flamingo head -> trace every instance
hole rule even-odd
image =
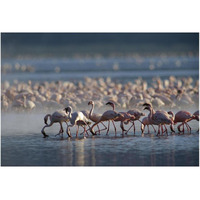
[[[174,116],[174,113],[171,111],[166,112],[170,115]]]
[[[198,115],[194,115],[193,114],[192,119],[197,119],[195,120],[199,121],[199,116]]]
[[[150,106],[149,108],[148,106],[143,109],[144,110],[149,110],[150,112]]]
[[[94,101],[90,101],[89,100],[88,105],[93,105],[94,103]]]
[[[115,109],[115,104],[112,102],[110,101],[105,104],[108,105],[112,106],[113,110]]]
[[[63,109],[66,113],[73,111],[71,110],[73,109],[69,106]]]
[[[152,107],[152,105],[148,103],[145,103],[142,105],[148,107],[146,106],[151,107]]]
[[[110,101],[105,104],[107,105],[111,105],[111,107],[114,103]]]

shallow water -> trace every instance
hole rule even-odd
[[[157,137],[154,133],[141,135],[140,128],[139,129],[140,123],[136,121],[136,132],[135,136],[131,130],[127,136],[122,137],[118,124],[117,127],[117,134],[116,138],[112,129],[108,136],[103,131],[101,135],[93,136],[88,136],[85,140],[81,134],[76,140],[75,135],[75,129],[72,129],[73,138],[68,138],[66,133],[64,134],[64,138],[54,136],[59,131],[59,126],[57,125],[46,129],[46,132],[49,136],[49,138],[43,138],[40,132],[43,126],[43,114],[2,114],[1,123],[2,128],[1,131],[1,165],[4,166],[199,166],[199,135],[196,131],[198,128],[198,122],[194,121],[188,122],[192,128],[192,134],[178,135],[178,132],[174,135],[163,136]]]

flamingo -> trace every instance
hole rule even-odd
[[[141,130],[143,134],[144,132],[146,124],[148,128],[148,135],[150,133],[149,126],[150,124],[152,126],[155,132],[156,132],[155,128],[154,128],[153,124],[151,124],[148,117],[144,117],[142,120],[141,126]]]
[[[115,131],[115,136],[116,134],[116,128],[114,124],[114,120],[117,118],[122,116],[123,115],[113,110],[108,110],[104,112],[101,116],[99,120],[93,124],[94,125],[90,128],[90,132],[94,135],[96,135],[96,134],[93,129],[95,129],[93,128],[101,122],[105,121],[109,121],[108,129],[106,134],[108,134],[110,125],[110,121],[112,121]]]
[[[128,110],[130,111],[126,112],[132,115],[136,117],[135,118],[134,120],[131,120],[132,124],[128,130],[127,129],[126,135],[133,126],[134,135],[135,133],[135,125],[134,121],[138,120],[139,121],[142,123],[139,119],[140,119],[141,116],[145,116],[145,114],[141,112],[137,109],[131,109],[133,110]]]
[[[47,127],[48,127],[52,126],[55,123],[59,123],[60,125],[60,130],[58,134],[65,132],[63,130],[62,122],[66,122],[66,125],[68,120],[69,122],[68,116],[65,112],[61,110],[62,111],[57,111],[52,114],[47,114],[44,118],[44,122],[46,125],[42,128],[41,132],[44,136],[44,138],[49,136],[45,133],[44,129]],[[50,124],[47,123],[48,119],[49,117],[50,119]]]
[[[164,114],[166,113],[160,112],[155,112],[153,108],[149,106],[147,106],[143,109],[149,110],[150,114],[148,115],[149,121],[151,124],[158,125],[158,129],[157,136],[160,135],[160,128],[162,129],[161,125],[166,124],[171,124],[172,122],[172,121],[169,117],[169,115]],[[162,131],[163,133],[163,130]]]
[[[170,123],[165,123],[161,124],[162,134],[163,136],[163,133],[166,132],[166,135],[167,133],[168,135],[167,130],[166,124],[169,124],[170,126],[171,131],[174,132],[175,132],[173,126],[172,126],[174,123],[174,113],[171,111],[165,112],[167,111],[161,110],[159,110],[155,112],[159,114],[160,112],[162,116],[162,114],[164,115],[172,121]],[[153,109],[152,105],[148,103],[144,103],[143,106],[145,106],[149,107]],[[165,127],[165,131],[164,130],[163,132],[163,126]],[[149,115],[150,117],[150,114]]]
[[[84,137],[85,139],[85,134],[86,130],[85,126],[89,123],[90,123],[83,113],[81,112],[72,112],[72,108],[73,107],[69,106],[68,107],[64,109],[67,114],[68,114],[69,120],[71,124],[72,125],[69,125],[67,126],[67,130],[66,131],[69,137],[71,137],[70,128],[71,127],[75,127],[73,126],[77,125],[79,126],[81,122],[81,125],[84,125],[84,130],[83,135],[84,133]],[[76,136],[77,138],[78,136],[78,131],[77,129]]]
[[[90,101],[89,100],[88,105],[92,105],[89,115],[89,119],[94,122],[96,122],[100,120],[101,116],[100,114],[94,113],[93,114],[94,108],[94,101]],[[108,128],[102,123],[104,122],[100,122],[105,128],[101,130],[100,129],[98,124],[97,124],[99,135],[100,133],[100,131],[105,130]]]
[[[199,117],[196,115],[192,115],[190,112],[181,110],[182,111],[177,112],[175,115],[174,124],[176,124],[178,122],[183,122],[177,127],[179,131],[180,132],[183,132],[184,134],[184,125],[186,125],[186,127],[189,133],[191,133],[191,128],[188,124],[187,122],[188,122],[194,119],[199,120]],[[183,126],[183,127],[182,131],[180,129],[181,126]]]
[[[126,112],[119,112],[121,115],[121,117],[116,117],[118,118],[114,119],[115,122],[120,121],[120,123],[121,121],[120,126],[122,130],[122,136],[125,130],[126,132],[125,128],[124,130],[123,122],[131,121],[129,120],[135,120],[135,116],[130,114]],[[114,112],[115,110],[115,105],[114,103],[109,101],[109,102],[106,103],[106,105],[111,105],[113,109]]]

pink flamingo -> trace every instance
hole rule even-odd
[[[92,105],[89,115],[89,119],[94,122],[98,122],[100,120],[101,116],[101,114],[93,113],[94,109],[94,101],[90,101],[89,100],[88,105]],[[102,123],[104,122],[100,122],[104,127],[104,129],[100,130],[98,123],[97,125],[99,134],[101,133],[99,132],[107,129],[107,127]]]
[[[63,129],[62,122],[66,122],[66,125],[69,120],[68,117],[64,111],[57,111],[55,112],[51,115],[52,114],[47,114],[44,118],[44,122],[46,125],[42,128],[41,133],[43,134],[44,138],[49,136],[45,133],[44,129],[47,127],[50,127],[51,126],[55,123],[59,123],[60,125],[60,130],[58,134],[60,134],[64,132]],[[47,123],[48,119],[49,117],[50,119],[50,124]]]
[[[106,134],[108,134],[110,125],[110,121],[112,121],[115,131],[115,136],[116,134],[116,128],[114,122],[115,119],[122,116],[123,115],[113,110],[108,110],[104,112],[98,121],[94,123],[92,127],[90,128],[90,132],[94,135],[96,135],[96,131],[95,133],[94,130],[93,130],[95,126],[99,124],[100,122],[107,121],[109,122],[108,129]]]
[[[84,133],[84,139],[85,137],[85,132],[87,133],[85,126],[86,126],[90,123],[85,115],[81,112],[72,112],[72,107],[68,106],[68,107],[64,109],[65,111],[68,115],[69,120],[71,124],[72,125],[68,125],[67,128],[67,130],[66,131],[69,137],[71,137],[70,128],[71,127],[75,127],[73,126],[78,125],[79,127],[79,125],[83,126],[84,130],[83,135]],[[77,138],[78,136],[78,131],[77,129],[76,136]]]
[[[116,122],[120,121],[120,126],[122,130],[122,135],[125,133],[123,132],[127,130],[124,129],[123,122],[131,121],[129,120],[135,120],[135,116],[130,114],[126,112],[119,112],[121,115],[121,117],[117,117],[114,121]],[[109,101],[109,102],[106,103],[106,105],[108,105],[112,106],[114,112],[115,110],[115,105],[114,103]]]
[[[169,124],[173,123],[171,119],[170,120],[169,115],[164,114],[166,113],[160,112],[155,112],[153,108],[149,106],[148,106],[144,108],[144,110],[147,109],[145,110],[149,110],[150,114],[148,115],[149,121],[151,124],[158,125],[158,129],[157,136],[160,135],[160,127],[162,130],[163,133],[163,129],[161,125],[168,124]]]
[[[168,120],[168,123],[166,122],[167,123],[162,123],[161,125],[162,135],[163,135],[165,131],[168,136],[168,134],[166,124],[167,124],[171,125],[170,126],[171,131],[174,132],[175,132],[175,131],[172,125],[174,124],[174,113],[171,111],[165,112],[167,111],[162,110],[159,110],[155,112],[158,113],[158,116],[160,112],[162,114],[160,114],[161,116],[164,115],[172,121],[170,123]],[[147,103],[144,103],[143,106],[145,106],[149,107],[153,109],[152,105]],[[165,128],[165,130],[163,130],[163,125]],[[149,115],[150,117],[150,114]]]
[[[152,126],[155,132],[156,132],[155,128],[154,128],[153,124],[151,124],[148,117],[145,117],[142,119],[141,128],[142,133],[144,133],[145,127],[146,125],[148,129],[148,135],[150,133],[149,126],[150,124]]]
[[[199,118],[196,114],[196,116],[191,114],[190,112],[181,110],[182,111],[177,112],[175,115],[174,124],[178,123],[176,122],[181,122],[181,124],[177,127],[179,131],[180,132],[183,132],[184,134],[184,125],[185,125],[189,133],[191,134],[191,128],[188,124],[187,122],[188,122],[194,119],[199,120]],[[183,127],[182,131],[180,129],[181,126],[183,126]]]
[[[141,112],[137,109],[131,109],[133,110],[128,110],[130,111],[126,112],[132,115],[136,117],[135,118],[134,120],[131,120],[132,124],[128,130],[127,129],[126,135],[133,126],[134,135],[135,133],[135,129],[136,131],[135,127],[135,123],[133,122],[137,120],[140,121],[142,123],[140,120],[141,115],[142,116],[145,116],[145,114]],[[128,124],[127,122],[126,124]]]

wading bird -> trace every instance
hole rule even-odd
[[[149,126],[150,124],[152,126],[156,134],[156,131],[153,125],[154,124],[151,124],[148,117],[145,117],[142,119],[141,128],[142,133],[144,133],[145,127],[146,125],[148,129],[148,135],[150,133]]]
[[[90,101],[89,100],[88,105],[92,105],[89,115],[89,119],[94,122],[95,122],[95,123],[99,121],[101,117],[101,114],[98,114],[93,112],[94,110],[94,101]],[[103,122],[100,122],[104,127],[105,128],[100,130],[100,128],[98,124],[97,125],[99,134],[101,133],[99,132],[107,129],[107,128],[104,124]]]
[[[60,134],[64,132],[63,129],[62,122],[65,122],[67,125],[68,120],[69,122],[68,116],[65,112],[61,110],[62,111],[57,111],[52,114],[47,114],[44,118],[44,122],[46,125],[42,128],[41,132],[44,136],[44,138],[49,136],[45,133],[44,129],[47,127],[50,127],[51,126],[55,123],[59,123],[60,125],[60,130],[58,134]],[[50,121],[50,124],[47,123],[49,117]]]
[[[117,117],[117,118],[113,120],[116,122],[120,121],[120,126],[122,130],[122,135],[125,133],[123,132],[127,130],[124,129],[123,122],[127,122],[135,120],[135,116],[130,114],[126,112],[119,112],[121,115],[121,117]],[[112,106],[114,112],[115,110],[115,105],[114,103],[109,101],[109,102],[106,103],[106,105],[108,105]]]
[[[145,103],[142,105],[148,107],[151,109],[152,109],[153,112],[157,114],[155,116],[159,115],[162,116],[166,116],[164,117],[169,119],[170,120],[165,120],[165,124],[163,120],[163,123],[161,125],[162,135],[163,135],[165,131],[167,135],[168,134],[166,124],[170,125],[170,128],[172,132],[175,132],[173,126],[172,126],[174,123],[174,115],[172,111],[169,111],[167,112],[163,110],[154,111],[154,110],[151,104]],[[165,130],[163,130],[163,125],[165,128]],[[150,112],[148,116],[149,118],[150,116]],[[151,124],[151,119],[150,122]]]
[[[169,116],[162,112],[155,112],[153,108],[149,106],[147,106],[143,109],[149,110],[150,114],[148,115],[149,121],[151,124],[158,125],[158,129],[157,136],[160,135],[160,127],[162,130],[163,133],[163,127],[161,126],[165,124],[169,124],[173,123]]]
[[[69,137],[71,137],[70,128],[70,127],[74,127],[75,125],[80,126],[78,125],[83,125],[84,127],[84,131],[83,133],[85,138],[86,127],[85,129],[85,125],[86,126],[90,123],[83,113],[81,112],[72,112],[72,107],[68,106],[68,107],[64,109],[65,111],[68,115],[69,120],[71,124],[72,125],[68,125],[67,128],[67,130],[66,131]],[[78,131],[77,129],[76,136],[77,138],[78,136]]]
[[[90,128],[90,132],[94,135],[96,135],[96,131],[95,133],[94,130],[93,130],[95,126],[96,126],[101,122],[108,121],[109,125],[108,126],[107,133],[105,134],[108,134],[110,125],[110,121],[112,121],[115,131],[115,136],[116,134],[116,128],[114,122],[115,119],[122,116],[123,115],[113,110],[108,110],[104,112],[101,116],[99,120],[93,124],[94,125]]]
[[[184,125],[185,125],[189,133],[191,133],[191,128],[188,124],[187,122],[188,122],[194,119],[199,120],[199,117],[196,115],[192,115],[190,112],[181,110],[182,111],[177,112],[175,115],[174,124],[179,123],[177,122],[181,122],[181,124],[177,127],[179,132],[182,132],[184,133]],[[181,128],[182,125],[183,127],[182,131],[181,131],[180,127]]]

